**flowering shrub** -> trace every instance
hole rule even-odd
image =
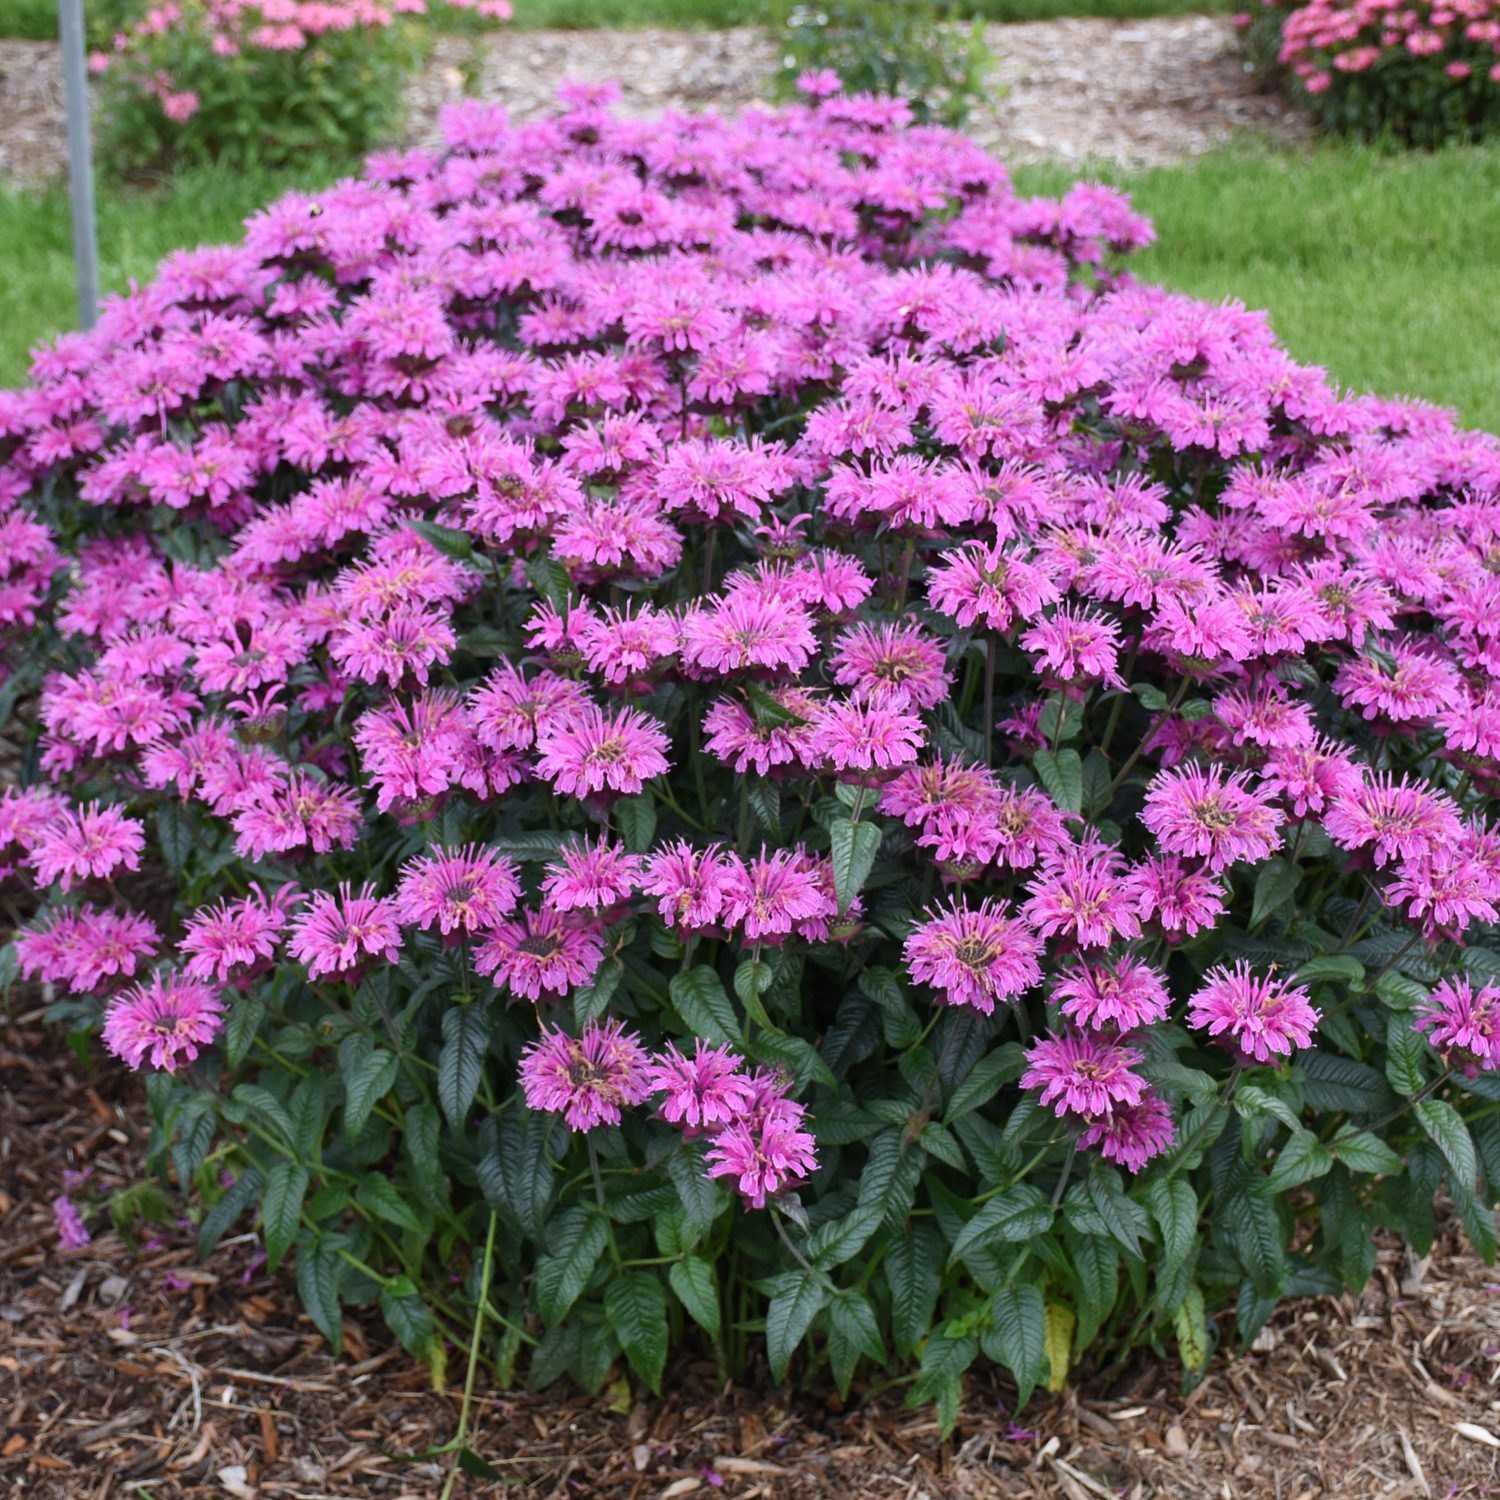
[[[849,91],[888,94],[906,99],[919,123],[938,122],[959,128],[967,122],[973,104],[984,97],[987,70],[993,59],[985,42],[983,22],[975,18],[964,27],[951,7],[928,0],[824,0],[816,4],[780,5],[774,18],[784,56],[776,80],[782,94]]]
[[[1247,33],[1251,56],[1264,69],[1286,70],[1297,93],[1324,128],[1371,138],[1388,135],[1406,144],[1432,147],[1451,141],[1477,141],[1500,125],[1500,6],[1493,0],[1423,0],[1413,5],[1392,0],[1310,0],[1306,3],[1264,0],[1259,9],[1236,18]]]
[[[30,733],[26,780],[0,803],[10,901],[34,904],[7,964],[55,988],[55,1014],[144,1071],[161,1168],[199,1198],[204,1249],[256,1214],[272,1265],[292,1254],[309,1314],[337,1345],[343,1305],[377,1302],[406,1346],[439,1361],[447,1338],[542,1383],[566,1373],[596,1388],[621,1358],[651,1387],[691,1325],[732,1366],[759,1329],[778,1381],[800,1347],[846,1391],[860,1365],[915,1361],[914,1396],[954,1423],[963,1372],[981,1353],[1011,1368],[1022,1400],[1084,1359],[1147,1341],[1201,1369],[1226,1306],[1249,1336],[1284,1294],[1360,1286],[1382,1223],[1426,1248],[1442,1182],[1475,1245],[1493,1255],[1500,1148],[1497,760],[1500,749],[1500,443],[1425,405],[1345,396],[1280,350],[1260,316],[1134,284],[1110,263],[1151,234],[1117,193],[1091,186],[1025,201],[974,144],[869,96],[721,119],[615,120],[599,91],[571,90],[558,117],[519,128],[477,104],[450,111],[446,153],[376,157],[364,178],[281,200],[250,221],[243,246],[195,249],[35,360],[33,387],[0,398],[10,699]]]
[[[238,167],[293,164],[310,151],[360,152],[388,137],[399,120],[403,79],[419,55],[414,36],[401,18],[426,13],[426,0],[162,0],[122,26],[90,60],[103,90],[101,146],[110,161],[130,170],[172,162],[218,162]],[[509,0],[439,0],[443,3],[499,21],[510,17]]]

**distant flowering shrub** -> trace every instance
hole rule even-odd
[[[1255,10],[1235,18],[1247,30],[1252,57],[1263,67],[1285,71],[1299,96],[1325,128],[1369,138],[1389,136],[1405,144],[1432,147],[1451,141],[1478,141],[1500,126],[1500,5],[1494,0],[1424,0],[1310,0],[1306,3],[1264,0]]]
[[[652,1388],[691,1324],[730,1368],[760,1332],[778,1381],[800,1348],[846,1392],[860,1365],[917,1364],[912,1395],[955,1423],[963,1372],[981,1353],[1010,1367],[1022,1399],[1102,1351],[1169,1342],[1201,1370],[1225,1309],[1248,1337],[1284,1294],[1360,1286],[1384,1224],[1426,1249],[1442,1182],[1475,1245],[1493,1255],[1500,1170],[1500,836],[1500,443],[1425,405],[1346,396],[1280,350],[1260,316],[1135,285],[1114,263],[1151,233],[1117,193],[1079,185],[1059,201],[1018,199],[1000,165],[958,134],[910,124],[900,102],[838,94],[776,114],[620,121],[602,90],[570,89],[556,118],[520,127],[476,104],[450,111],[444,153],[377,156],[363,178],[271,204],[240,246],[194,249],[35,360],[33,386],[0,396],[6,714],[27,740],[24,780],[0,798],[0,860],[21,926],[0,968],[53,989],[55,1016],[145,1071],[158,1166],[194,1199],[204,1249],[254,1213],[273,1266],[292,1253],[308,1312],[337,1345],[343,1305],[377,1302],[406,1347],[439,1363],[451,1342],[543,1384],[565,1373],[596,1389],[622,1361]]]
[[[91,70],[102,79],[102,150],[113,163],[127,170],[178,163],[272,166],[294,163],[311,151],[360,152],[386,139],[399,121],[403,78],[420,54],[406,19],[426,13],[426,0],[161,0],[128,19],[91,58]],[[510,18],[510,0],[437,0],[494,21]]]

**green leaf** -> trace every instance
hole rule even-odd
[[[352,1049],[347,1057],[348,1066],[344,1074],[345,1097],[344,1110],[344,1132],[346,1139],[353,1140],[360,1135],[376,1104],[389,1092],[395,1081],[399,1064],[395,1055],[380,1048],[362,1052]]]
[[[282,1102],[265,1087],[255,1084],[242,1083],[236,1086],[231,1095],[231,1100],[244,1118],[254,1117],[267,1127],[282,1145],[291,1147],[295,1140],[295,1127]]]
[[[445,556],[460,562],[471,562],[475,559],[471,537],[463,530],[427,520],[410,519],[404,522],[405,528],[427,542]]]
[[[766,1313],[766,1334],[767,1350],[772,1376],[778,1384],[785,1380],[792,1355],[827,1303],[828,1293],[824,1279],[799,1270],[787,1274],[783,1288],[771,1300]]]
[[[1328,1051],[1310,1049],[1300,1053],[1293,1071],[1302,1081],[1304,1095],[1309,1106],[1321,1110],[1339,1110],[1354,1113],[1379,1113],[1394,1106],[1394,1097],[1381,1074],[1370,1066]]]
[[[404,1230],[421,1232],[423,1222],[401,1196],[389,1178],[378,1172],[364,1174],[356,1193],[356,1201],[364,1208],[378,1217]]]
[[[456,1004],[443,1014],[442,1022],[443,1046],[439,1057],[438,1078],[438,1097],[444,1113],[454,1128],[462,1128],[480,1084],[489,1038],[489,1021],[486,1011],[478,1004]]]
[[[548,1249],[538,1258],[535,1282],[538,1307],[549,1326],[564,1318],[588,1284],[607,1245],[608,1231],[606,1220],[596,1212],[576,1205],[562,1210],[548,1227]]]
[[[841,1396],[846,1398],[859,1358],[866,1357],[878,1363],[884,1363],[886,1352],[875,1312],[868,1298],[859,1290],[840,1291],[830,1302],[828,1350],[833,1375]]]
[[[696,1256],[685,1256],[669,1267],[668,1275],[671,1288],[686,1310],[711,1338],[718,1341],[721,1331],[721,1313],[717,1283],[710,1263]]]
[[[336,1358],[341,1354],[343,1329],[340,1301],[340,1262],[326,1243],[300,1249],[296,1261],[296,1282],[300,1299],[311,1320],[329,1342]]]
[[[941,1332],[933,1332],[927,1340],[915,1381],[905,1403],[909,1406],[915,1406],[938,1397],[939,1393],[957,1381],[973,1362],[978,1352],[978,1340],[974,1335],[964,1334],[954,1337]]]
[[[1139,1206],[1125,1196],[1117,1174],[1097,1163],[1086,1179],[1086,1191],[1090,1205],[1097,1214],[1110,1235],[1129,1254],[1138,1258],[1141,1254],[1140,1233],[1148,1222]]]
[[[1179,1176],[1171,1179],[1158,1178],[1145,1184],[1144,1194],[1148,1205],[1162,1232],[1163,1275],[1170,1276],[1185,1263],[1197,1240],[1199,1209],[1197,1196],[1191,1184]]]
[[[194,835],[184,810],[175,802],[168,800],[158,806],[156,816],[158,841],[165,862],[173,875],[182,875],[194,848]]]
[[[705,1177],[703,1160],[694,1147],[685,1143],[667,1157],[666,1165],[681,1202],[684,1214],[684,1237],[690,1243],[695,1243],[706,1235],[712,1226],[720,1207],[720,1190],[714,1180]]]
[[[419,1359],[426,1357],[431,1347],[435,1329],[430,1311],[410,1280],[403,1276],[381,1288],[380,1303],[387,1324],[408,1353]]]
[[[1250,927],[1252,931],[1290,900],[1302,878],[1302,870],[1299,866],[1281,858],[1273,858],[1261,865],[1257,874],[1254,889]]]
[[[656,1395],[660,1392],[668,1345],[667,1303],[665,1290],[659,1278],[650,1272],[633,1271],[615,1275],[604,1292],[606,1316],[620,1343],[632,1368]]]
[[[1309,1130],[1294,1130],[1279,1152],[1269,1175],[1268,1190],[1273,1193],[1280,1193],[1326,1174],[1333,1165],[1333,1155],[1328,1146]]]
[[[771,989],[775,976],[770,963],[748,958],[737,965],[733,981],[736,994],[744,1006],[748,1019],[772,1035],[781,1035],[781,1029],[771,1019],[760,997]]]
[[[274,1272],[295,1240],[300,1223],[301,1210],[309,1182],[309,1171],[299,1164],[280,1159],[269,1169],[261,1211],[262,1227],[269,1269]]]
[[[969,1249],[981,1249],[997,1243],[1019,1243],[1045,1232],[1053,1222],[1053,1209],[1040,1192],[1029,1184],[1022,1183],[984,1204],[976,1215],[964,1225],[953,1245],[950,1263],[959,1261]]]
[[[1391,1085],[1399,1094],[1409,1098],[1420,1090],[1424,1082],[1424,1068],[1427,1046],[1422,1036],[1413,1029],[1411,1017],[1403,1012],[1393,1012],[1387,1019],[1387,1048],[1386,1075]]]
[[[1169,701],[1168,697],[1161,689],[1150,683],[1142,682],[1131,684],[1131,691],[1146,709],[1153,713],[1158,713],[1167,708]]]
[[[225,1025],[224,1038],[225,1061],[230,1070],[237,1069],[248,1054],[265,1016],[265,1005],[257,994],[250,992],[238,996],[231,1008]]]
[[[1364,964],[1349,954],[1332,954],[1315,957],[1300,965],[1296,971],[1295,978],[1306,985],[1320,981],[1340,980],[1351,986],[1362,984],[1365,976]]]
[[[929,1224],[918,1224],[893,1237],[882,1266],[890,1296],[892,1333],[897,1354],[906,1358],[919,1345],[930,1325],[940,1289],[941,1238]]]
[[[1056,751],[1038,750],[1033,757],[1032,767],[1045,789],[1059,809],[1065,812],[1081,813],[1083,804],[1083,781],[1082,762],[1076,750],[1069,748]]]
[[[655,801],[647,788],[635,796],[623,797],[613,805],[612,811],[627,849],[631,853],[642,854],[649,850],[655,836],[657,817]]]
[[[250,1206],[260,1200],[265,1179],[258,1169],[252,1167],[245,1170],[205,1215],[199,1226],[197,1240],[197,1253],[200,1260],[208,1257],[228,1230]]]
[[[738,1046],[742,1040],[739,1020],[716,971],[704,964],[673,976],[668,987],[674,1008],[693,1034],[719,1046]]]
[[[848,1214],[819,1226],[808,1239],[806,1250],[807,1257],[821,1267],[830,1268],[844,1263],[859,1253],[881,1226],[884,1216],[884,1203],[870,1202],[856,1205]]]
[[[1477,1156],[1469,1129],[1453,1106],[1444,1100],[1426,1099],[1416,1103],[1412,1109],[1424,1130],[1441,1152],[1448,1166],[1450,1190],[1473,1196],[1477,1174]]]
[[[1329,1144],[1334,1157],[1352,1170],[1392,1175],[1402,1170],[1402,1158],[1388,1145],[1369,1132],[1360,1130],[1350,1124],[1344,1124],[1336,1133]]]
[[[840,818],[830,825],[831,855],[835,888],[840,915],[845,913],[862,888],[872,869],[880,847],[882,836],[880,828],[869,820],[856,823]]]
[[[1019,1286],[1007,1285],[997,1291],[991,1304],[992,1327],[981,1339],[985,1354],[1010,1369],[1018,1388],[1016,1408],[1023,1407],[1037,1385],[1045,1378],[1048,1368],[1046,1345],[1046,1311],[1041,1291],[1035,1285]]]
[[[1001,1087],[1019,1077],[1025,1066],[1025,1053],[1020,1044],[1012,1041],[1006,1043],[980,1060],[954,1092],[944,1113],[944,1123],[949,1125],[986,1103]]]

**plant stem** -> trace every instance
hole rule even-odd
[[[496,1217],[492,1211],[489,1217],[474,1324],[453,1458],[439,1500],[450,1500],[457,1479],[461,1454],[465,1449],[485,1318],[487,1310],[496,1230]]]

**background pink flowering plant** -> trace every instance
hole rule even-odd
[[[217,162],[236,167],[294,164],[311,151],[360,152],[382,142],[399,122],[403,81],[421,54],[413,19],[428,13],[425,0],[115,0],[105,11],[116,27],[89,60],[101,83],[102,150],[116,166],[129,170],[181,163]],[[434,0],[490,23],[510,19],[510,0]]]
[[[1262,0],[1235,20],[1245,29],[1252,58],[1264,71],[1281,73],[1324,128],[1370,138],[1389,137],[1406,144],[1433,147],[1452,141],[1478,141],[1500,128],[1500,4],[1492,0]]]
[[[916,1363],[913,1396],[954,1422],[963,1370],[981,1354],[1009,1365],[1023,1397],[1096,1353],[1174,1341],[1192,1372],[1230,1321],[1248,1337],[1286,1292],[1360,1286],[1381,1224],[1426,1248],[1442,1183],[1474,1244],[1493,1255],[1500,1170],[1500,843],[1491,821],[1500,779],[1500,443],[1423,404],[1349,396],[1284,354],[1259,316],[1134,284],[1114,263],[1151,232],[1115,192],[1079,185],[1059,201],[1018,199],[999,165],[959,134],[909,124],[901,103],[835,93],[776,114],[621,121],[602,89],[571,88],[556,117],[517,128],[496,108],[454,108],[445,151],[373,158],[364,176],[268,206],[238,245],[179,253],[99,322],[38,354],[30,388],[0,395],[0,525],[8,538],[5,709],[27,739],[23,781],[0,795],[0,867],[19,922],[3,972],[52,987],[55,1015],[145,1072],[160,1171],[191,1199],[205,1249],[254,1214],[273,1264],[292,1254],[309,1314],[337,1344],[343,1305],[378,1302],[400,1340],[429,1359],[466,1340],[510,1376],[601,1385],[620,1360],[658,1388],[673,1344],[700,1336],[734,1369],[763,1344],[778,1381],[799,1349],[846,1390],[860,1364]]]

